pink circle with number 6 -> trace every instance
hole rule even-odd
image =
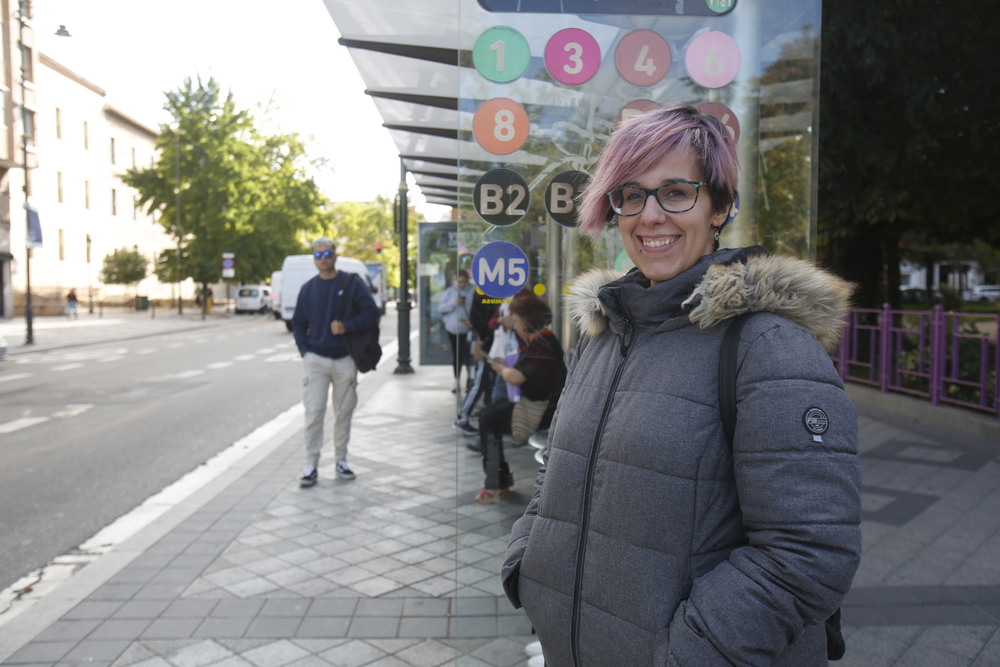
[[[719,88],[727,85],[733,81],[738,73],[741,63],[741,56],[739,48],[735,40],[727,34],[719,31],[706,31],[693,38],[686,49],[685,56],[685,66],[690,77],[701,86],[708,88]]]
[[[580,85],[590,80],[598,71],[601,60],[600,48],[594,37],[584,30],[573,28],[566,28],[553,35],[545,46],[544,60],[547,71],[559,82],[570,85]]]

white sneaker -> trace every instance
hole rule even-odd
[[[531,657],[542,655],[542,650],[540,642],[536,641],[525,646],[524,650],[527,655]]]
[[[337,463],[336,468],[336,472],[339,478],[347,480],[351,480],[355,479],[355,475],[352,470],[348,466],[346,460],[342,460]]]
[[[315,466],[309,465],[304,470],[301,478],[300,479],[300,487],[311,487],[317,483],[318,474]]]
[[[530,657],[527,663],[528,667],[545,667],[545,661],[543,655],[538,655]]]

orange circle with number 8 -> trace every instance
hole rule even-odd
[[[501,155],[513,153],[522,147],[528,136],[530,129],[528,114],[520,104],[507,98],[494,98],[482,104],[473,116],[473,135],[478,144],[491,153]]]

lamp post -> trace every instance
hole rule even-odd
[[[407,243],[408,209],[406,176],[407,170],[401,158],[400,162],[399,209],[397,218],[400,237],[400,298],[397,302],[398,319],[397,326],[398,350],[398,362],[394,374],[409,374],[414,372],[411,362],[410,333],[410,299],[408,285],[408,252]]]
[[[181,229],[181,182],[180,159],[180,123],[178,122],[177,127],[175,151],[176,195],[176,222],[177,244],[176,271],[177,269],[177,282],[178,314],[183,315],[182,285],[181,266],[182,238]]]
[[[22,135],[21,139],[24,179],[23,187],[26,233],[25,241],[26,291],[25,308],[26,330],[25,345],[34,345],[33,326],[33,310],[31,288],[31,270],[30,266],[33,246],[30,211],[28,206],[29,188],[28,141],[28,112],[26,106],[26,80],[28,75],[26,57],[27,51],[24,44],[25,13],[25,0],[19,0],[18,5],[19,37],[19,47],[21,59],[20,80]]]
[[[26,229],[25,252],[26,284],[25,310],[26,328],[25,345],[34,345],[33,324],[33,308],[31,286],[31,268],[32,248],[40,246],[41,241],[40,236],[41,230],[37,212],[32,211],[28,203],[30,188],[30,175],[28,159],[29,115],[26,103],[26,85],[32,54],[27,48],[24,42],[24,32],[26,25],[25,9],[28,0],[18,0],[18,20],[19,28],[18,39],[21,61],[20,65],[21,125],[22,132],[21,143],[24,176],[23,191]],[[61,36],[71,36],[64,25],[60,25],[56,35]],[[34,122],[30,122],[30,130],[33,136],[35,130]],[[35,240],[34,229],[37,225],[39,239]]]

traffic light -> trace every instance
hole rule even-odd
[[[376,243],[375,246],[375,252],[381,254],[382,252],[382,244],[380,243]]]

